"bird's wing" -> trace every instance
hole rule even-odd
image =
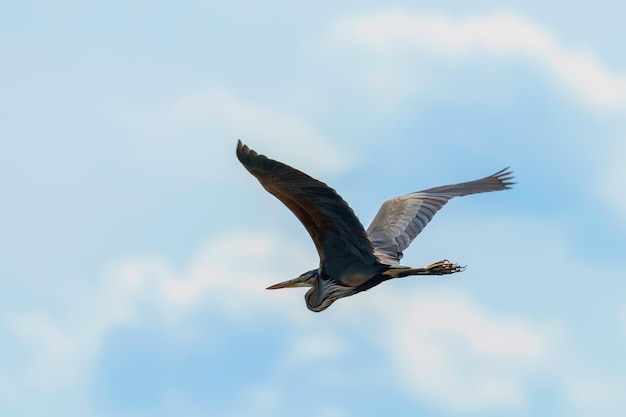
[[[350,207],[332,188],[300,171],[280,162],[268,158],[255,152],[239,141],[237,147],[237,157],[247,170],[258,179],[262,186],[286,205],[301,222],[309,233],[317,249],[320,259],[320,264],[327,273],[339,279],[346,268],[355,263],[371,265],[376,263],[372,245],[365,232],[364,228]]]
[[[397,264],[403,256],[403,252],[434,216],[449,200],[455,197],[478,193],[509,189],[514,183],[510,181],[514,178],[511,171],[507,168],[487,177],[479,180],[433,188],[393,198],[383,203],[376,216],[367,230],[368,236],[374,247],[374,253],[381,263],[390,264]]]

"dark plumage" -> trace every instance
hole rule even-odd
[[[398,265],[403,252],[428,223],[439,209],[454,197],[485,192],[509,189],[514,184],[512,172],[506,169],[479,180],[428,189],[393,198],[385,202],[366,231],[350,207],[332,188],[300,171],[282,163],[258,154],[238,140],[237,157],[247,170],[258,179],[262,186],[286,205],[297,217],[309,233],[317,249],[320,259],[319,268],[305,273],[298,278],[268,287],[272,289],[303,286],[312,287],[305,295],[307,306],[310,310],[318,312],[325,309],[336,300],[368,289],[388,279],[416,275],[442,275],[462,271],[461,266],[443,260],[423,268],[411,268]]]

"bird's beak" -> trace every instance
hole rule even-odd
[[[286,288],[301,287],[308,287],[311,285],[305,282],[308,278],[308,277],[304,276],[306,277],[300,277],[290,280],[276,284],[266,288],[267,289],[269,290]]]

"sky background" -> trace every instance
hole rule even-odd
[[[538,1],[338,2],[66,1],[4,2],[0,18],[0,414],[4,416],[191,416],[302,416],[306,417],[407,416],[621,416],[626,405],[626,76],[624,5],[615,1]],[[294,216],[237,163],[234,150],[238,137],[259,152],[299,168],[337,189],[367,226],[385,199],[421,189],[480,178],[511,165],[518,183],[514,190],[455,199],[439,213],[405,253],[403,264],[419,267],[445,258],[469,267],[453,277],[395,280],[337,303],[319,315],[306,310],[301,289],[266,292],[264,288],[316,267],[318,260],[313,244]]]

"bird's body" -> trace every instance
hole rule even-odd
[[[258,154],[239,141],[237,147],[237,157],[247,170],[258,179],[265,189],[284,203],[297,217],[308,231],[316,246],[320,259],[319,267],[291,280],[268,287],[272,289],[306,286],[310,288],[305,295],[307,307],[314,312],[322,311],[339,298],[350,296],[369,289],[389,279],[415,275],[443,275],[458,272],[464,268],[444,260],[422,268],[409,268],[399,264],[403,252],[443,205],[453,197],[511,188],[512,173],[506,169],[480,180],[433,188],[393,198],[385,202],[366,231],[346,202],[331,187],[287,165]]]

